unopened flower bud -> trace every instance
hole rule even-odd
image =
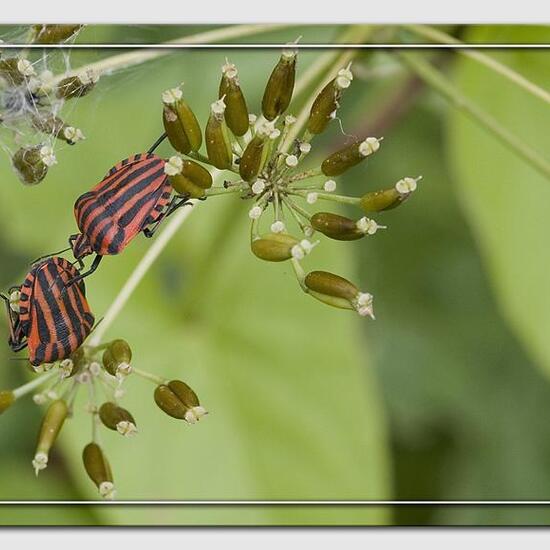
[[[99,75],[94,72],[90,71],[80,75],[67,77],[59,82],[56,88],[56,94],[59,99],[69,99],[82,97],[88,94],[95,86],[99,79]]]
[[[55,164],[56,160],[50,147],[43,145],[38,145],[31,147],[24,147],[17,150],[12,158],[12,163],[21,181],[28,185],[35,185],[42,181],[45,177],[50,166]]]
[[[15,396],[12,391],[8,390],[2,390],[0,393],[0,415],[11,406],[15,401]]]
[[[219,98],[224,98],[226,107],[225,114],[225,120],[230,130],[237,136],[242,136],[248,131],[249,125],[249,117],[246,102],[240,86],[237,69],[235,65],[227,62],[222,68],[222,76],[219,88]]]
[[[129,372],[129,368],[132,358],[132,352],[130,347],[126,341],[121,339],[117,339],[110,343],[108,347],[105,351],[102,358],[103,366],[108,373],[114,376],[120,375]]]
[[[407,177],[398,181],[392,188],[366,193],[360,200],[360,207],[366,212],[378,212],[392,209],[397,207],[410,197],[417,187],[417,179]]]
[[[44,416],[40,430],[33,465],[36,474],[38,475],[39,471],[47,467],[49,453],[60,431],[67,416],[68,412],[67,404],[62,400],[56,400],[51,403]]]
[[[180,87],[175,89],[166,91],[162,95],[163,102],[170,107],[171,111],[176,114],[180,127],[180,131],[184,133],[187,140],[192,151],[198,151],[202,143],[202,132],[200,126],[194,113],[184,99]],[[172,145],[178,150],[175,145],[171,140]],[[166,115],[164,119],[166,129]],[[179,151],[185,153],[190,151]]]
[[[101,448],[95,443],[90,443],[83,449],[83,461],[87,474],[97,487],[101,496],[106,499],[113,499],[115,495],[112,472],[108,461]]]
[[[368,315],[374,318],[372,307],[372,295],[367,293],[363,293],[352,283],[346,279],[337,275],[323,271],[313,271],[305,276],[304,283],[308,289],[308,293],[320,301],[328,305],[339,308],[356,310],[361,316]]]
[[[370,137],[364,140],[356,142],[334,153],[324,160],[321,166],[323,174],[330,176],[337,176],[364,160],[365,158],[378,150],[380,146],[380,140],[376,138]]]
[[[271,121],[286,111],[290,103],[294,88],[296,68],[296,50],[288,50],[284,51],[280,59],[271,74],[265,89],[262,101],[262,111],[263,115],[266,119]]]
[[[226,107],[223,98],[211,104],[211,113],[205,131],[207,154],[210,161],[215,167],[221,170],[230,169],[233,162],[233,156],[231,146],[231,141],[228,134],[224,114]]]
[[[51,24],[40,24],[38,25],[33,25],[34,37],[32,41],[37,44],[57,44],[66,41],[77,33],[81,29],[83,25],[79,24],[75,25]]]
[[[288,260],[293,257],[293,247],[299,245],[299,240],[285,233],[279,233],[273,232],[252,241],[251,246],[252,251],[257,257],[266,261],[277,262]]]
[[[137,433],[136,423],[130,412],[112,402],[107,402],[102,404],[99,410],[99,417],[102,423],[108,428],[112,430],[117,431],[123,435],[130,436]]]
[[[157,387],[154,394],[155,401],[159,407],[168,415],[178,419],[182,419],[191,424],[195,423],[203,416],[207,414],[205,409],[200,405],[198,397],[192,389],[185,383],[179,380],[174,380],[165,385],[164,384]]]

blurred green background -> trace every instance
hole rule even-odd
[[[417,194],[403,208],[378,216],[390,229],[364,241],[345,243],[324,240],[307,261],[308,268],[334,271],[356,281],[375,295],[376,323],[324,306],[300,293],[289,265],[266,264],[253,257],[248,248],[247,204],[235,199],[214,199],[199,207],[174,238],[109,331],[109,337],[123,337],[132,344],[135,365],[169,377],[183,378],[195,389],[211,414],[197,426],[186,426],[163,415],[153,404],[151,384],[131,378],[125,404],[135,415],[141,433],[129,441],[107,432],[103,437],[121,499],[372,500],[493,500],[550,499],[550,340],[547,335],[550,313],[550,250],[548,246],[550,183],[484,130],[448,106],[435,92],[416,85],[406,94],[410,76],[386,50],[357,59],[356,78],[338,111],[346,135],[381,130],[385,138],[381,150],[369,161],[339,179],[340,188],[357,195],[391,185],[403,176],[424,175]],[[57,146],[58,163],[39,187],[23,187],[12,172],[6,155],[0,165],[0,287],[19,283],[33,258],[62,248],[75,227],[72,210],[75,198],[99,181],[109,167],[130,154],[146,149],[161,132],[159,95],[184,80],[186,97],[203,124],[216,94],[220,67],[227,55],[237,65],[250,108],[257,111],[266,80],[278,56],[276,50],[181,50],[155,61],[102,78],[95,92],[67,107],[64,117],[85,132],[87,140],[73,148]],[[543,507],[431,506],[115,506],[0,506],[0,524],[512,524],[547,523],[550,513]],[[96,499],[96,490],[84,473],[79,456],[90,436],[84,398],[79,401],[80,412],[64,429],[49,468],[36,479],[30,463],[42,411],[27,398],[0,418],[0,500]],[[550,144],[548,106],[492,72],[451,52],[426,51],[420,55],[437,59],[456,86],[534,148],[545,154]],[[108,258],[86,284],[92,309],[100,318],[151,242],[140,237],[119,257]],[[194,27],[87,27],[79,42],[156,42],[196,32]],[[550,31],[544,27],[503,27],[451,28],[465,41],[493,42],[550,41]],[[550,87],[549,52],[508,50],[489,53],[546,89]],[[302,42],[334,42],[342,28],[324,26],[283,29],[242,40],[282,43],[303,35]],[[25,382],[29,372],[3,346],[1,353],[0,386],[7,389]],[[345,138],[336,123],[313,147],[317,161]],[[100,51],[74,52],[70,62],[75,67],[118,52]],[[298,73],[302,74],[322,52],[301,52]]]

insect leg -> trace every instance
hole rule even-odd
[[[192,203],[188,202],[188,196],[183,196],[179,197],[174,197],[167,206],[166,210],[161,214],[152,227],[145,227],[143,230],[144,235],[148,238],[152,238],[155,233],[159,227],[161,222],[179,208],[186,205],[192,205]]]
[[[27,346],[27,342],[16,342],[15,329],[15,324],[13,317],[12,310],[11,310],[9,297],[3,294],[0,294],[0,299],[2,299],[5,303],[9,329],[10,333],[9,343],[10,347],[14,352],[19,351]]]
[[[66,284],[66,288],[77,282],[81,281],[81,280],[95,272],[102,260],[103,256],[97,254],[90,268],[86,272],[82,273],[78,276],[70,280]]]

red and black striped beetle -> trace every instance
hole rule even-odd
[[[78,349],[90,333],[94,324],[94,319],[85,296],[85,286],[83,281],[68,286],[71,281],[79,278],[79,270],[65,259],[55,255],[34,265],[26,277],[21,287],[12,287],[9,292],[20,290],[18,313],[12,310],[8,296],[0,295],[2,299],[6,302],[10,332],[9,345],[15,353],[28,346],[30,363],[35,366],[67,358]]]
[[[116,164],[92,190],[83,194],[77,199],[74,209],[75,217],[81,233],[73,235],[69,238],[69,244],[76,259],[81,260],[88,255],[95,253],[96,257],[89,270],[78,277],[83,278],[96,270],[103,256],[119,254],[139,232],[143,232],[146,237],[151,237],[162,220],[181,206],[185,205],[188,197],[182,196],[172,197],[172,188],[164,171],[166,161],[152,152],[165,136],[164,136],[146,153],[139,153]]]

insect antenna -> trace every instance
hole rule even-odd
[[[31,262],[32,267],[33,266],[38,263],[44,260],[71,250],[71,247],[69,247],[64,249],[57,252],[51,253],[40,257]]]
[[[154,152],[166,138],[167,136],[166,132],[159,137],[149,149],[148,152],[148,154],[150,154]]]

